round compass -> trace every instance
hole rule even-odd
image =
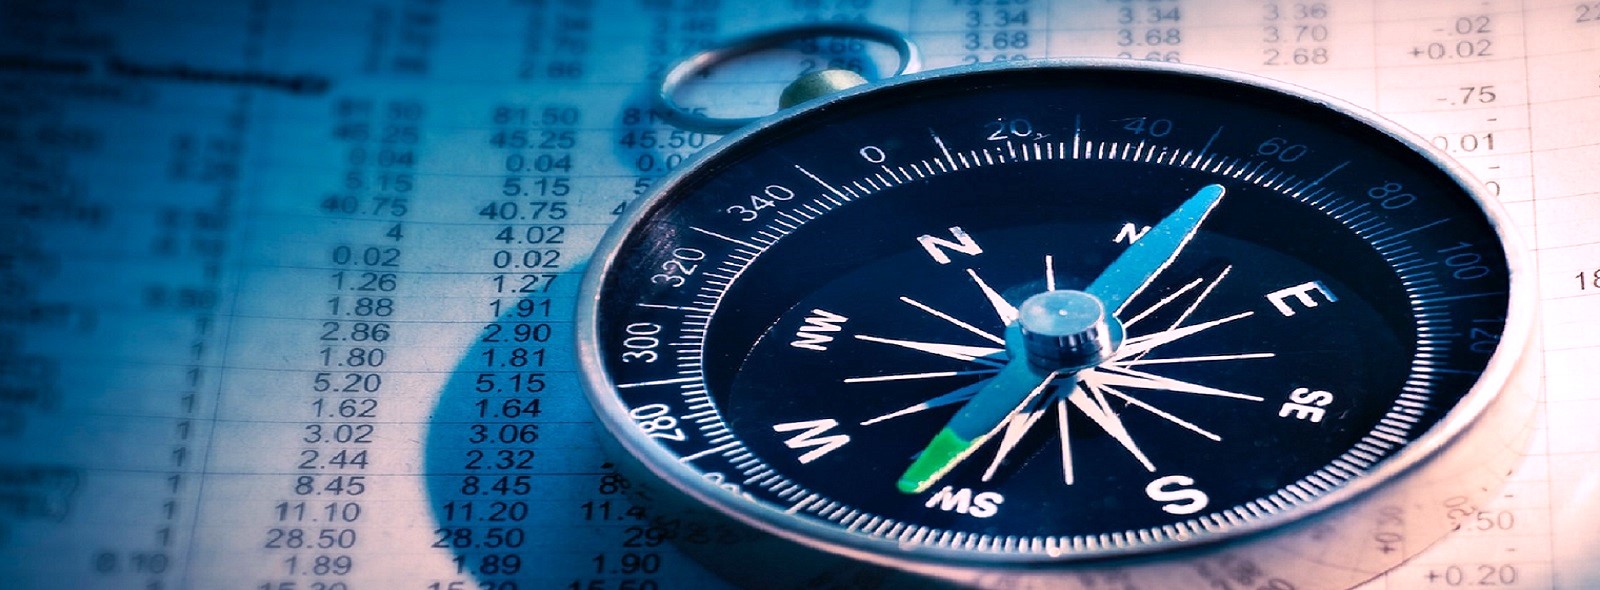
[[[586,278],[578,331],[588,393],[642,500],[656,507],[669,534],[731,579],[751,586],[1169,588],[1343,588],[1380,574],[1442,536],[1504,478],[1525,440],[1533,389],[1523,384],[1533,313],[1523,262],[1491,197],[1435,151],[1373,115],[1283,85],[1204,68],[1071,59],[949,69],[853,88],[809,102],[730,136],[667,181],[607,237]]]

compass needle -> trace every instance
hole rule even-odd
[[[1153,281],[1156,276],[1169,266],[1194,236],[1200,226],[1220,202],[1226,191],[1221,185],[1211,184],[1203,187],[1171,213],[1165,217],[1115,259],[1086,290],[1100,299],[1118,317],[1124,306]]]
[[[1085,291],[1061,291],[1050,289],[1024,303],[1024,307],[1052,294],[1070,294],[1034,306],[1043,311],[1037,327],[1024,325],[1019,332],[1008,328],[1006,347],[1010,360],[994,380],[987,385],[934,437],[901,478],[898,485],[902,492],[922,492],[966,458],[1011,416],[995,417],[999,408],[1014,408],[1022,391],[1037,396],[1054,375],[1053,370],[1070,366],[1050,358],[1054,351],[1042,353],[1035,337],[1016,336],[1016,340],[1025,344],[1013,344],[1013,333],[1049,333],[1053,339],[1077,339],[1100,330],[1103,341],[1090,346],[1095,356],[1077,368],[1099,364],[1120,338],[1120,323],[1106,316],[1119,310],[1174,261],[1225,194],[1221,184],[1207,184],[1120,254]],[[1153,472],[1155,468],[1125,430],[1113,410],[1108,407],[1090,416]],[[971,269],[965,269],[1006,325],[1031,317],[1011,305]],[[1094,305],[1093,319],[1100,328],[1088,325],[1077,328],[1078,318],[1088,318],[1091,314],[1072,309],[1081,300]],[[1073,329],[1054,329],[1053,322],[1066,317]],[[1077,356],[1076,344],[1061,344]],[[1082,410],[1080,398],[1068,397]],[[1037,371],[1042,367],[1049,371],[1041,378]],[[1054,259],[1046,259],[1046,265],[1054,266]]]

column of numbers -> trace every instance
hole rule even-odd
[[[589,53],[594,24],[591,14],[594,8],[592,0],[566,0],[558,2],[536,2],[526,17],[516,74],[519,79],[527,80],[572,81],[585,77],[585,59]]]
[[[1263,45],[1261,64],[1267,66],[1314,66],[1328,63],[1331,57],[1332,37],[1330,23],[1330,15],[1332,11],[1327,2],[1308,1],[1294,2],[1281,2],[1273,1],[1262,5],[1261,41]]]
[[[963,30],[959,47],[966,52],[961,58],[962,63],[1020,60],[1042,55],[1038,47],[1042,45],[1041,30],[1031,27],[1044,16],[1038,13],[1048,9],[1042,5],[1036,6],[1026,0],[951,0],[961,15]]]
[[[1121,1],[1116,11],[1116,45],[1118,49],[1117,57],[1156,61],[1181,62],[1181,49],[1183,41],[1182,9],[1176,0]]]
[[[277,557],[281,579],[258,584],[259,590],[349,590],[349,576],[361,573],[359,561],[364,523],[376,522],[363,498],[380,492],[380,479],[368,473],[377,462],[384,393],[394,388],[389,370],[399,358],[393,343],[400,329],[396,319],[407,278],[403,275],[405,219],[411,209],[423,106],[410,100],[345,99],[335,103],[332,135],[343,147],[344,162],[337,189],[318,198],[317,207],[327,217],[354,222],[350,238],[324,247],[319,266],[323,278],[311,358],[317,370],[311,373],[301,411],[304,421],[298,425],[286,492],[270,508],[271,527],[265,531],[260,547]]]

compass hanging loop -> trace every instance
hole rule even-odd
[[[723,134],[752,123],[761,117],[713,117],[691,111],[678,104],[675,97],[680,88],[693,77],[738,57],[781,46],[791,42],[822,37],[839,37],[874,41],[892,47],[897,52],[899,63],[892,77],[921,70],[920,50],[908,36],[892,28],[862,23],[811,23],[802,25],[772,29],[731,40],[693,55],[681,61],[667,72],[661,80],[655,100],[657,108],[672,125],[692,131]],[[864,82],[860,77],[850,80],[831,70],[823,70],[834,75],[802,77],[805,88],[785,90],[782,109],[798,101],[791,95],[798,94],[825,95],[831,83],[831,90],[836,91]]]

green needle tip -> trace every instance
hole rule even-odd
[[[916,494],[926,491],[941,476],[955,465],[959,459],[974,449],[973,441],[962,438],[949,428],[944,428],[932,439],[923,451],[901,477],[897,484],[899,491],[906,494]]]

